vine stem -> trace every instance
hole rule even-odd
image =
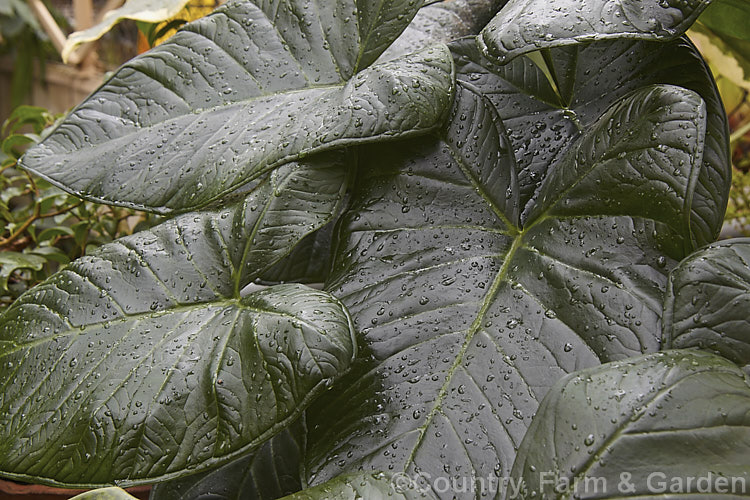
[[[83,202],[80,202],[76,204],[53,212],[43,214],[39,214],[40,206],[36,205],[33,214],[14,232],[6,238],[0,239],[0,247],[6,246],[21,235],[29,228],[31,224],[37,220],[45,218],[57,216],[70,211],[80,206]]]

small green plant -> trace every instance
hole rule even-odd
[[[1,128],[2,138],[0,170],[0,224],[4,229],[0,238],[0,306],[4,308],[22,293],[58,270],[61,265],[65,265],[96,247],[130,233],[137,227],[142,228],[153,221],[154,217],[127,209],[95,204],[71,195],[45,181],[17,168],[17,160],[26,148],[40,140],[40,135],[60,117],[51,114],[42,108],[30,106],[18,106]]]
[[[23,294],[0,319],[0,476],[45,484],[90,487],[154,484],[153,499],[250,498],[573,498],[582,495],[576,485],[605,482],[596,498],[657,496],[646,473],[659,471],[683,487],[667,491],[678,498],[694,494],[698,474],[750,481],[749,308],[748,240],[714,243],[722,225],[731,179],[728,122],[711,72],[684,33],[709,2],[700,0],[430,1],[341,0],[333,2],[232,0],[207,17],[184,26],[171,40],[127,63],[21,158],[21,167],[80,198],[161,214],[164,222],[99,247]],[[624,472],[633,482],[627,492],[617,487]],[[707,495],[723,493],[724,484],[713,482]],[[125,495],[112,489],[90,496]]]

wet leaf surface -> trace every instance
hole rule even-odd
[[[314,485],[346,472],[365,470],[429,474],[433,477],[470,478],[507,475],[530,421],[548,388],[569,372],[659,349],[663,298],[668,272],[684,254],[684,241],[690,237],[682,208],[693,192],[706,120],[705,104],[696,93],[673,86],[647,86],[626,96],[602,114],[566,152],[540,188],[533,213],[520,225],[517,171],[508,136],[492,102],[460,79],[450,122],[439,137],[404,142],[384,157],[372,160],[368,175],[360,180],[350,210],[346,215],[328,289],[345,303],[363,337],[363,351],[352,373],[314,405],[309,416],[308,472]],[[681,159],[685,166],[664,171],[664,162],[674,165]]]
[[[552,2],[541,0],[510,0],[484,29],[478,41],[485,54],[501,62],[507,62],[515,57],[540,49],[608,39],[628,38],[642,40],[670,40],[684,33],[709,4],[711,0],[665,0],[655,1],[627,0],[603,2],[599,0],[559,0]]]
[[[719,242],[700,250],[683,261],[671,274],[665,310],[664,342],[667,347],[682,348],[698,347],[712,351],[736,362],[742,367],[750,364],[750,238],[741,238]]]
[[[349,317],[338,301],[326,293],[298,285],[280,285],[240,298],[241,288],[288,253],[300,239],[329,221],[346,188],[346,162],[332,162],[333,156],[280,169],[256,188],[241,204],[220,211],[186,214],[145,231],[116,241],[75,262],[20,298],[0,319],[0,468],[8,478],[67,485],[136,484],[184,475],[225,462],[256,447],[297,418],[306,405],[348,367],[356,352]],[[286,209],[293,203],[300,211]]]
[[[254,3],[234,0],[203,19],[186,25],[169,41],[123,65],[112,78],[74,110],[50,136],[23,156],[22,166],[61,187],[87,199],[163,213],[182,212],[202,207],[276,166],[315,152],[355,143],[416,134],[438,127],[450,102],[453,83],[452,57],[442,45],[367,68],[408,23],[422,2],[368,1],[337,2],[316,7],[308,2]]]
[[[448,43],[463,37],[473,36],[478,34],[506,0],[439,0],[428,3],[420,9],[412,21],[404,31],[380,57],[380,61],[389,60],[428,47],[437,43]]]
[[[303,423],[304,415],[299,421],[294,423],[267,441],[256,451],[208,472],[191,475],[181,479],[160,483],[153,487],[150,498],[154,500],[183,500],[194,499],[229,500],[245,499],[262,500],[274,500],[299,491],[302,486],[300,469],[304,453],[306,437],[306,428]]]
[[[555,386],[544,400],[519,450],[512,476],[525,482],[526,492],[521,498],[591,498],[606,499],[639,498],[741,498],[750,477],[750,387],[742,371],[724,358],[694,351],[666,351],[657,354],[611,363],[567,376]],[[724,482],[715,482],[722,476]]]
[[[689,206],[692,237],[691,250],[716,240],[723,221],[723,211],[716,208],[726,206],[731,175],[728,147],[728,130],[725,112],[709,70],[694,47],[685,39],[667,43],[634,42],[629,40],[607,41],[547,51],[546,62],[553,78],[549,80],[537,64],[522,56],[503,66],[498,66],[483,58],[472,44],[467,42],[456,44],[453,48],[457,55],[457,77],[484,95],[496,108],[506,127],[516,160],[520,209],[524,221],[536,202],[535,197],[548,172],[555,170],[570,145],[594,124],[603,112],[628,93],[649,84],[668,84],[677,85],[697,92],[706,103],[708,115],[701,167],[698,172],[697,185]]]

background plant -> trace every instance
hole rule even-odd
[[[489,476],[524,478],[523,498],[560,496],[535,473],[545,469],[572,483],[633,468],[667,470],[680,477],[703,471],[749,478],[750,388],[745,375],[748,285],[746,240],[711,245],[721,229],[731,181],[728,122],[710,70],[684,34],[707,2],[624,2],[614,12],[592,0],[551,3],[537,1],[392,3],[361,0],[328,4],[231,2],[204,19],[187,25],[170,41],[128,63],[22,158],[22,167],[85,199],[159,213],[164,222],[102,246],[21,296],[0,320],[3,396],[0,400],[0,469],[5,477],[57,485],[155,484],[153,498],[195,498],[206,495],[308,498],[453,495],[422,483],[397,492],[389,482],[397,474],[473,482]],[[300,284],[323,281],[323,291]]]
[[[712,68],[729,116],[729,122],[733,133],[730,139],[733,164],[735,168],[726,218],[727,222],[726,235],[748,234],[747,222],[750,208],[750,178],[748,173],[750,166],[750,141],[747,136],[750,131],[750,104],[748,104],[748,92],[750,92],[750,32],[747,27],[747,18],[750,13],[750,3],[743,0],[728,0],[713,3],[701,16],[688,33],[692,39],[696,42]]]
[[[29,145],[37,143],[43,130],[59,118],[38,107],[19,106],[2,127],[1,167],[0,215],[4,229],[0,242],[0,270],[2,295],[0,304],[5,308],[22,293],[70,262],[96,247],[149,225],[156,218],[132,210],[95,204],[82,200],[63,191],[17,167],[17,160]]]

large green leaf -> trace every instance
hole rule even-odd
[[[510,0],[484,29],[478,40],[484,54],[500,62],[507,62],[518,56],[540,49],[608,39],[625,38],[644,40],[670,40],[684,33],[712,0],[624,0],[604,2],[600,0],[559,0],[552,2],[544,0]]]
[[[273,500],[299,491],[302,486],[301,468],[306,437],[306,430],[303,417],[266,442],[255,452],[237,459],[223,466],[205,473],[194,474],[180,479],[156,484],[152,489],[150,498],[154,500],[199,500],[209,498],[213,500],[233,500],[238,499]]]
[[[728,145],[728,127],[725,113],[710,72],[693,46],[685,38],[670,43],[636,42],[626,40],[601,42],[548,51],[546,59],[554,79],[551,83],[539,66],[526,57],[521,57],[504,66],[497,66],[482,58],[473,44],[462,43],[456,46],[458,78],[487,97],[498,110],[506,127],[517,165],[520,210],[524,221],[532,210],[539,188],[549,170],[554,170],[574,141],[590,128],[604,111],[628,93],[649,84],[671,84],[690,89],[701,95],[707,106],[708,114],[702,163],[698,170],[697,185],[685,208],[690,212],[691,250],[715,240],[721,228],[730,185],[731,173]]]
[[[337,154],[278,169],[237,205],[220,211],[185,214],[146,231],[115,241],[78,260],[20,298],[0,319],[0,476],[66,485],[134,484],[184,475],[214,466],[250,450],[296,419],[307,404],[347,368],[356,352],[348,316],[340,304],[329,295],[298,285],[282,285],[241,297],[239,291],[285,255],[303,236],[327,223],[343,198],[347,175],[346,156]]]
[[[527,490],[520,498],[590,499],[659,498],[746,498],[750,479],[750,387],[744,374],[729,361],[711,354],[687,351],[667,351],[661,353],[608,364],[570,375],[559,382],[545,398],[519,450],[512,476],[523,480]]]
[[[542,195],[526,225],[519,225],[514,160],[501,118],[489,100],[461,78],[450,122],[440,137],[407,141],[378,157],[358,186],[349,212],[344,218],[332,276],[327,288],[347,305],[362,336],[360,355],[351,373],[308,411],[308,468],[312,484],[322,483],[346,471],[367,470],[426,474],[460,481],[507,475],[530,421],[547,389],[567,373],[601,363],[659,350],[663,297],[669,271],[681,257],[689,233],[683,217],[685,201],[692,197],[706,122],[705,105],[696,93],[673,86],[651,86],[632,92],[608,110],[573,144],[540,189]],[[598,187],[587,197],[582,196],[583,185]]]
[[[366,68],[408,24],[422,2],[413,0],[366,0],[316,3],[299,0],[276,2],[233,0],[210,15],[182,28],[171,40],[123,65],[104,85],[81,104],[47,138],[24,156],[23,166],[59,186],[88,199],[164,213],[200,208],[275,166],[314,152],[359,142],[420,133],[437,127],[450,104],[453,81],[451,56],[443,45]]]
[[[3,321],[3,396],[0,418],[3,439],[0,474],[13,478],[69,485],[108,484],[131,485],[176,477],[221,463],[255,448],[299,416],[301,411],[347,369],[356,352],[351,324],[342,306],[328,294],[298,285],[278,285],[240,299],[179,306],[165,312],[133,314],[118,320],[56,328],[45,336],[10,342],[6,333],[25,320],[24,309],[12,311],[22,317]]]
[[[711,350],[728,358],[741,365],[750,365],[750,238],[740,238],[711,245],[689,256],[672,272],[665,307],[664,346],[677,348],[698,347]]]

